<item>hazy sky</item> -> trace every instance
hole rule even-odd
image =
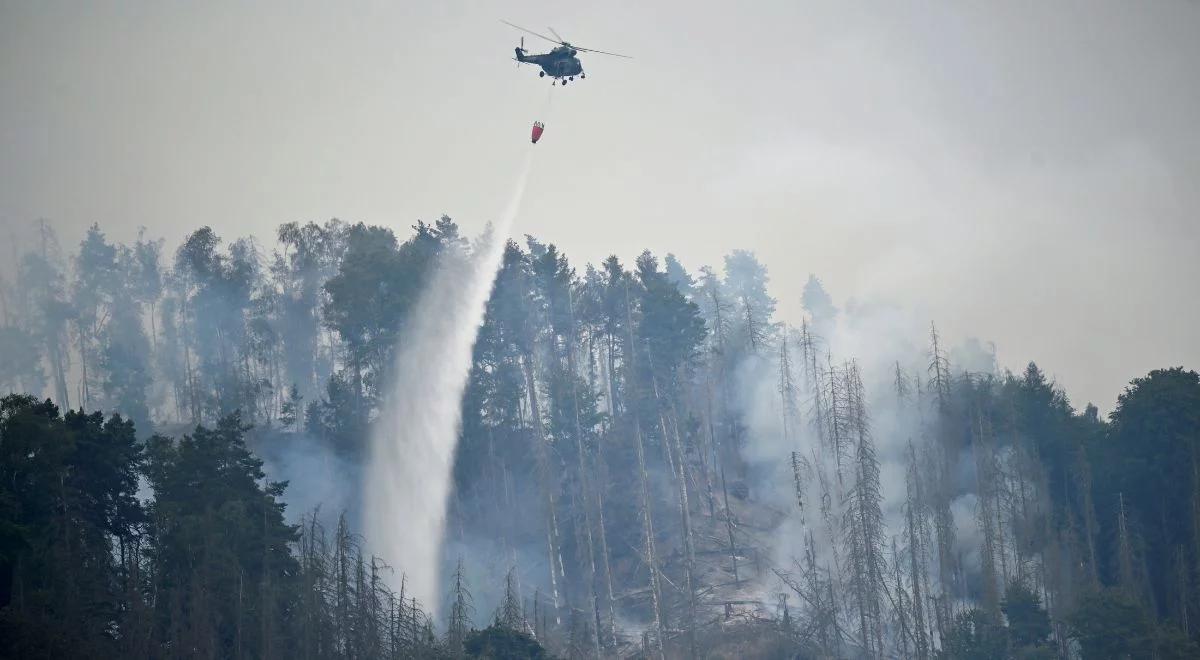
[[[1091,399],[1107,410],[1125,381],[1159,365],[1200,366],[1200,216],[1200,1],[879,3],[721,2],[499,3],[459,2],[0,2],[0,221],[21,233],[39,215],[51,219],[69,244],[93,221],[119,240],[131,239],[142,224],[173,246],[186,231],[208,223],[227,239],[251,233],[267,240],[280,222],[343,218],[405,228],[446,212],[473,234],[504,205],[534,119],[547,123],[517,231],[557,243],[576,261],[672,251],[690,268],[715,264],[733,247],[754,250],[769,267],[784,320],[798,320],[800,290],[810,271],[821,277],[839,304],[889,301],[932,319],[954,340],[973,335],[996,342],[1004,367],[1035,359],[1064,385],[1078,406]],[[501,17],[542,32],[547,24],[581,45],[632,54],[636,60],[586,56],[587,80],[556,89],[510,59],[520,34],[498,22]]]

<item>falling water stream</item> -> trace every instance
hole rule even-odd
[[[415,596],[428,611],[436,613],[440,599],[441,548],[455,452],[461,423],[461,401],[471,368],[473,348],[502,259],[506,240],[524,194],[533,152],[528,148],[507,207],[474,248],[465,266],[451,258],[438,266],[414,308],[397,347],[392,383],[372,432],[365,495],[366,531],[373,553],[385,559],[407,576],[406,595]]]

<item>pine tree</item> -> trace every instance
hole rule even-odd
[[[846,401],[846,417],[850,436],[847,440],[854,444],[853,465],[853,480],[848,491],[844,522],[846,552],[849,559],[849,580],[858,612],[860,641],[868,656],[879,657],[884,653],[880,598],[884,589],[883,579],[886,567],[883,555],[883,521],[881,505],[882,499],[879,481],[879,464],[869,426],[861,378],[856,363],[848,363],[842,373]]]
[[[929,595],[925,543],[928,533],[922,488],[915,450],[911,441],[908,444],[908,462],[906,480],[906,499],[904,507],[906,539],[908,545],[909,563],[909,579],[912,591],[912,621],[915,657],[919,659],[929,657],[931,648],[926,619],[925,604],[925,596]]]
[[[452,578],[452,585],[449,597],[450,607],[447,617],[446,642],[448,652],[454,657],[461,657],[463,653],[463,647],[467,634],[471,627],[473,612],[472,597],[466,585],[463,560],[460,558]]]

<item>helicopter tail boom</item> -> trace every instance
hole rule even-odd
[[[524,38],[522,35],[519,46],[515,48],[515,58],[518,63],[529,62],[526,58],[526,51],[524,47]]]

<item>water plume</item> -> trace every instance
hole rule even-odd
[[[508,206],[475,245],[469,256],[450,254],[442,259],[413,310],[396,350],[392,383],[372,431],[365,494],[366,533],[373,552],[407,575],[407,593],[417,598],[428,611],[435,612],[439,604],[441,552],[447,502],[452,482],[452,470],[461,421],[461,401],[471,368],[473,348],[503,256],[505,242],[524,193],[533,154],[529,150],[520,169]]]

